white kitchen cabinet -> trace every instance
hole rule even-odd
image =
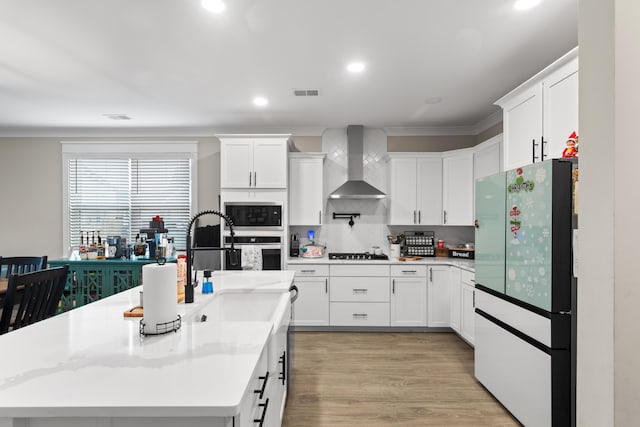
[[[551,158],[561,157],[567,139],[573,131],[578,132],[578,47],[574,49],[496,102],[503,109],[504,151],[504,171]]]
[[[292,324],[295,326],[329,326],[329,266],[326,264],[296,264],[294,265],[289,265],[287,269],[296,271],[296,276],[293,283],[298,287],[299,293],[293,309],[293,320]]]
[[[473,165],[473,151],[469,149],[462,149],[443,153],[443,191],[442,195],[443,203],[442,223],[445,225],[473,225],[474,196],[473,189],[474,184]]]
[[[574,131],[578,134],[578,57],[562,67],[545,79],[543,88],[544,116],[543,122],[544,132],[546,158],[560,158],[565,147],[567,139]]]
[[[430,327],[449,327],[450,317],[450,266],[433,265],[428,267],[428,275],[427,279],[428,287],[428,293],[427,297],[428,307],[428,320],[427,325]]]
[[[287,188],[287,142],[290,135],[218,135],[221,142],[221,188]]]
[[[484,141],[473,148],[473,154],[474,158],[473,165],[474,180],[498,173],[502,170],[502,143],[503,135],[501,134]]]
[[[289,153],[289,225],[321,225],[322,221],[324,201],[323,196],[323,161],[326,156],[325,153]]]
[[[389,153],[390,163],[389,225],[442,225],[442,153],[427,153],[423,154],[409,153]]]
[[[475,285],[462,282],[461,287],[461,317],[460,334],[466,341],[472,345],[474,345],[475,331]]]
[[[391,287],[390,310],[390,325],[393,327],[427,327],[427,286],[426,277],[427,269],[425,265],[417,266],[391,266]]]
[[[460,334],[461,322],[461,296],[460,268],[452,267],[450,269],[450,312],[449,325],[456,333]]]
[[[363,326],[388,327],[390,323],[389,297],[390,299],[389,265],[342,264],[338,265],[330,265],[330,326]]]

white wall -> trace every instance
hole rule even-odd
[[[64,138],[0,138],[0,181],[2,188],[0,195],[0,256],[46,255],[52,260],[66,255],[62,249],[62,169],[61,140],[90,140],[86,138]],[[217,197],[219,190],[220,144],[216,137],[199,138],[198,157],[198,210],[209,209],[218,209]],[[183,139],[194,140],[194,138],[154,138],[147,138],[147,140],[178,140]],[[145,138],[125,138],[129,140],[145,140]],[[91,140],[110,140],[107,138],[91,138]]]
[[[615,83],[614,164],[614,238],[615,316],[613,320],[614,328],[614,413],[616,426],[631,426],[640,424],[640,334],[638,330],[640,323],[640,311],[637,306],[640,301],[640,283],[637,265],[639,232],[636,223],[640,209],[640,191],[636,181],[636,174],[640,152],[638,119],[640,110],[638,103],[640,99],[640,26],[640,2],[636,0],[616,0],[615,5],[615,74],[614,79]]]
[[[640,147],[637,142],[640,87],[637,82],[640,71],[640,31],[637,23],[640,19],[640,4],[635,0],[581,0],[579,10],[580,78],[580,256],[578,309],[577,426],[636,426],[640,417],[640,337],[638,332],[640,291],[637,275],[637,251],[638,230],[635,220],[640,209],[640,196],[635,177]]]

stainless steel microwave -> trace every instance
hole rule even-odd
[[[241,229],[266,230],[283,230],[282,216],[283,204],[278,202],[225,202],[225,213],[233,222],[234,228]]]

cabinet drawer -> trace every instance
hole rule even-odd
[[[426,265],[391,265],[391,269],[390,272],[392,277],[415,277],[413,276],[422,277],[426,277],[427,271]]]
[[[365,302],[389,302],[389,279],[385,277],[332,277],[330,284],[330,300],[338,302],[354,302],[358,301]]]
[[[338,302],[330,304],[330,326],[390,326],[389,309],[389,303],[358,303]]]
[[[373,277],[379,277],[383,276],[388,278],[389,274],[389,265],[353,264],[349,264],[345,265],[330,265],[330,272],[331,276],[350,276]]]
[[[475,286],[475,274],[472,272],[465,270],[461,269],[461,282],[464,283],[468,284],[472,286]]]
[[[305,276],[305,277],[322,276],[329,276],[329,264],[298,264],[294,265],[288,265],[288,271],[296,271],[296,277]]]

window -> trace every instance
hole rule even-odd
[[[194,178],[198,144],[181,142],[133,143],[87,143],[63,142],[63,150],[65,203],[64,222],[64,250],[79,246],[81,233],[97,236],[98,230],[103,238],[114,235],[124,237],[132,243],[141,229],[149,228],[149,223],[156,214],[163,218],[169,237],[174,237],[177,248],[185,248],[186,227],[195,209],[193,200],[195,192]]]

